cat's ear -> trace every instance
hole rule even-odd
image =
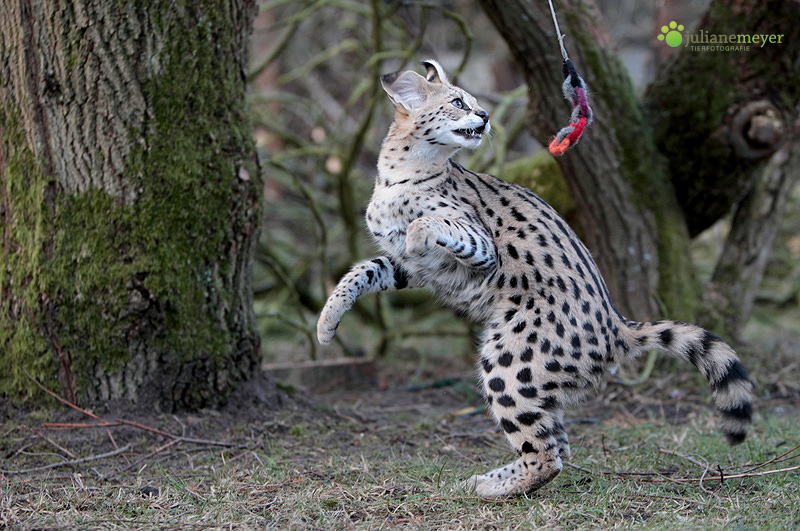
[[[450,84],[444,70],[438,62],[432,59],[427,60],[420,62],[426,69],[426,80],[432,83]]]
[[[409,112],[420,106],[425,100],[428,93],[426,89],[427,82],[425,78],[418,74],[412,71],[405,71],[385,75],[380,78],[381,84],[391,100],[398,108],[402,107],[405,111]]]

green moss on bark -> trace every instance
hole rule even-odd
[[[30,393],[32,384],[24,373],[23,368],[43,384],[56,387],[58,373],[54,355],[44,336],[41,310],[43,297],[47,297],[47,270],[43,267],[46,263],[46,248],[50,242],[45,229],[52,224],[52,217],[45,203],[45,190],[53,184],[43,173],[27,144],[24,131],[20,124],[18,110],[4,105],[0,110],[0,130],[4,163],[0,193],[0,206],[3,210],[0,220],[0,236],[4,237],[0,273],[0,380],[0,392],[21,396]]]

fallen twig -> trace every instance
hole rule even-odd
[[[66,448],[60,445],[48,437],[41,433],[35,430],[35,434],[71,458],[76,459],[77,457],[75,454]]]
[[[42,427],[46,429],[71,429],[94,428],[106,428],[110,439],[115,448],[113,451],[93,457],[73,460],[20,471],[8,471],[0,470],[0,474],[21,474],[76,464],[120,454],[129,449],[131,445],[127,445],[123,448],[118,448],[113,436],[108,428],[124,425],[153,433],[171,440],[133,463],[128,462],[127,466],[113,473],[121,473],[135,466],[177,444],[184,443],[232,448],[246,448],[246,446],[227,442],[179,436],[139,423],[119,418],[114,422],[110,422],[62,397],[45,387],[34,378],[23,368],[26,376],[40,388],[63,404],[84,414],[98,421],[94,423],[43,423]],[[67,450],[60,447],[43,435],[38,434],[67,454],[71,453]]]
[[[699,486],[703,491],[708,492],[708,490],[703,486],[703,482],[708,472],[710,467],[708,462],[702,463],[696,459],[691,456],[683,454],[673,451],[659,448],[659,452],[669,455],[680,457],[686,460],[703,468],[703,472],[699,480]]]
[[[783,453],[777,456],[770,460],[760,464],[756,465],[749,469],[744,472],[751,472],[772,463],[781,461],[786,456],[800,449],[800,444]]]
[[[181,436],[179,436],[138,423],[121,419],[115,419],[120,423],[134,427],[157,434],[164,437],[182,442],[197,444],[204,444],[214,446],[245,448],[246,446],[237,444],[211,440],[192,438]]]
[[[27,377],[41,389],[64,404],[85,414],[95,419],[99,419],[99,417],[93,413],[80,407],[73,403],[63,398],[56,393],[50,390],[45,387],[28,373],[26,369],[22,367],[23,372],[25,373]]]
[[[181,442],[179,439],[172,439],[170,441],[132,463],[121,469],[117,470],[110,474],[106,476],[106,479],[115,476],[115,475],[126,471],[137,466],[142,463],[148,459]]]
[[[98,428],[115,427],[123,424],[120,422],[112,422],[102,421],[104,422],[92,423],[43,423],[41,427],[52,430],[67,429],[90,428]]]
[[[20,470],[0,470],[0,473],[10,475],[24,474],[46,470],[60,467],[76,465],[91,461],[102,459],[115,456],[127,451],[132,447],[129,444],[121,448],[105,453],[89,457],[55,463],[38,467]]]
[[[684,484],[697,483],[703,491],[709,491],[704,487],[703,482],[718,481],[723,484],[725,480],[734,479],[741,479],[785,473],[800,470],[800,465],[753,472],[770,464],[795,458],[800,456],[785,457],[800,449],[800,444],[791,449],[767,461],[754,465],[743,472],[737,473],[725,473],[719,465],[717,465],[718,475],[712,476],[707,475],[711,469],[710,465],[700,462],[690,456],[663,449],[658,450],[663,453],[683,458],[703,468],[703,474],[699,477],[671,477],[670,472],[638,471],[626,471],[622,472],[606,471],[599,472],[568,462],[564,465],[591,475],[613,476],[651,483],[673,483]]]
[[[742,478],[756,477],[788,472],[796,470],[800,470],[800,465],[778,469],[769,470],[753,473],[744,473],[723,475],[700,478],[643,478],[642,481],[651,482],[670,481],[680,483],[689,483],[700,482],[701,480],[710,481],[724,480]]]

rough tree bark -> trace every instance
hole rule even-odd
[[[255,7],[253,0],[232,0],[129,3],[86,0],[42,2],[15,0],[4,2],[0,26],[0,265],[0,393],[18,397],[34,392],[26,373],[74,401],[92,405],[118,400],[168,411],[217,404],[254,371],[259,358],[259,337],[252,307],[251,264],[259,222],[260,182],[245,109],[245,72],[249,34]]]
[[[796,134],[795,120],[798,114],[800,75],[796,62],[800,52],[800,3],[790,0],[775,2],[714,0],[697,30],[722,33],[783,34],[783,46],[747,53],[699,52],[681,48],[641,100],[633,91],[629,77],[614,54],[592,0],[554,1],[571,57],[587,80],[595,108],[595,122],[579,147],[557,160],[579,207],[577,212],[589,244],[622,311],[639,320],[663,315],[690,320],[703,299],[687,251],[690,237],[707,227],[745,197],[766,169],[771,156]],[[481,0],[482,5],[508,44],[531,88],[531,133],[545,144],[564,123],[564,102],[558,90],[560,55],[548,3],[519,0]],[[769,248],[770,242],[762,239],[758,248],[747,244],[746,227],[733,230],[728,256],[747,261]],[[764,268],[737,268],[732,278],[729,258],[726,278],[717,274],[716,283],[760,280]],[[728,301],[742,309],[754,295],[754,289],[727,291]],[[763,208],[765,193],[760,201],[743,203],[733,225],[750,222],[749,209]],[[742,321],[726,317],[719,332],[731,336],[737,329],[730,324]],[[785,191],[789,178],[773,179],[766,189]],[[781,220],[779,211],[761,220],[772,228]]]

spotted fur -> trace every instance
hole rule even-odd
[[[436,61],[425,61],[426,78],[410,71],[384,76],[381,81],[397,112],[382,147],[374,193],[366,212],[367,226],[385,255],[357,264],[336,286],[318,320],[318,339],[323,343],[330,342],[342,316],[363,293],[425,286],[459,313],[483,325],[480,349],[481,384],[492,413],[519,457],[513,463],[469,480],[480,496],[505,496],[539,488],[557,476],[570,452],[561,412],[593,391],[608,368],[645,350],[658,349],[694,364],[708,379],[722,420],[721,429],[733,445],[744,440],[751,417],[752,386],[734,351],[724,341],[699,327],[679,322],[638,323],[626,319],[615,309],[599,271],[586,247],[553,208],[526,188],[467,170],[449,159],[460,147],[476,148],[490,128],[488,115],[470,94],[450,84]]]

